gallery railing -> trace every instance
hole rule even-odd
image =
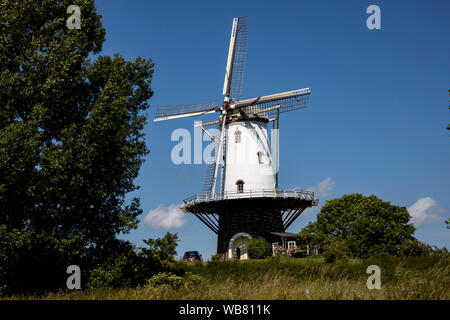
[[[307,200],[314,200],[314,192],[310,191],[298,190],[289,190],[279,189],[265,190],[251,190],[243,192],[224,192],[223,194],[213,193],[215,194],[205,193],[196,195],[183,200],[183,206],[197,203],[213,201],[225,200],[232,199],[255,198],[295,198]]]

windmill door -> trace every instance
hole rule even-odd
[[[248,259],[247,247],[250,240],[246,237],[242,236],[244,237],[240,237],[234,240],[233,247],[233,255],[237,257],[239,259],[244,260]]]

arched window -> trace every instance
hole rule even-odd
[[[264,156],[263,152],[259,151],[257,152],[258,160],[259,164],[263,164],[264,163],[263,159],[264,161]]]
[[[243,193],[244,191],[244,181],[240,179],[236,181],[237,191],[237,193]]]
[[[240,130],[236,130],[234,133],[235,137],[235,143],[241,143],[241,132]]]

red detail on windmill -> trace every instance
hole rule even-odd
[[[229,102],[224,100],[222,104],[222,110],[227,110],[231,107],[230,106]]]

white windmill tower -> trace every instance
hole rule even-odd
[[[306,107],[310,93],[309,87],[250,99],[240,100],[248,40],[248,17],[233,18],[233,22],[223,91],[224,99],[221,104],[214,102],[175,106],[162,106],[158,108],[154,121],[167,120],[219,112],[219,119],[208,123],[196,124],[217,143],[214,163],[208,166],[205,182],[202,193],[184,200],[182,210],[193,214],[218,235],[217,251],[227,258],[235,256],[246,259],[246,244],[253,236],[262,236],[272,242],[281,238],[283,242],[289,235],[285,231],[306,208],[318,204],[311,191],[283,190],[278,188],[278,142],[273,155],[269,141],[268,124],[272,122],[274,128],[279,129],[279,113],[292,111]],[[217,124],[220,133],[218,137],[213,137],[204,127]],[[221,188],[216,188],[219,179]]]

